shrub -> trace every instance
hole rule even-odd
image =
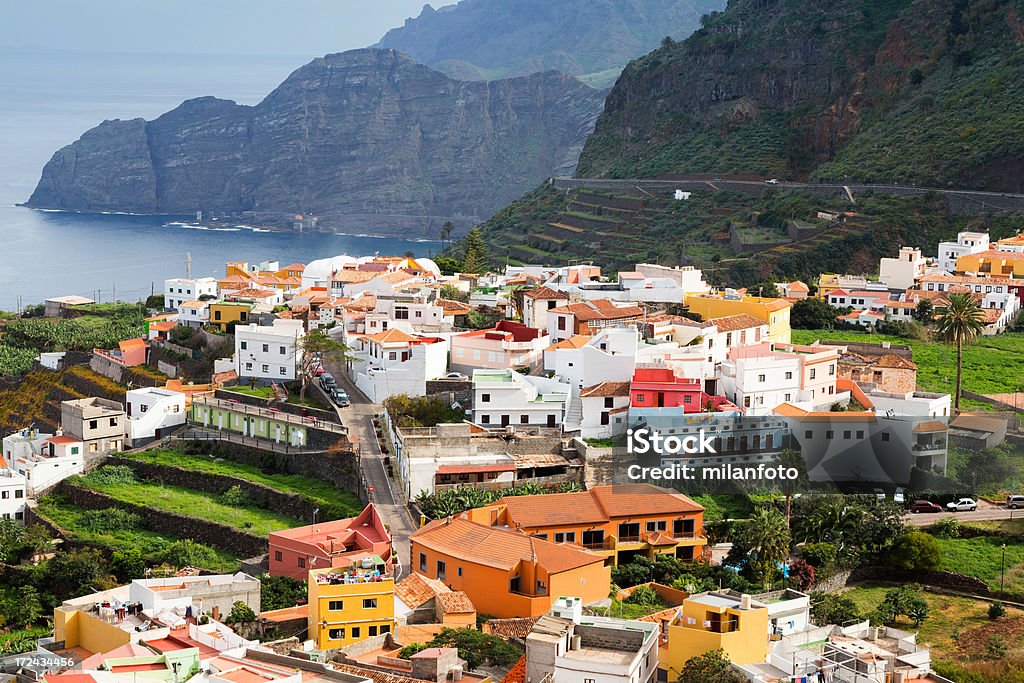
[[[166,547],[160,555],[161,560],[177,567],[189,566],[206,567],[216,562],[217,558],[216,552],[211,548],[190,539],[184,539],[175,542]]]
[[[812,597],[812,617],[815,624],[822,626],[831,624],[842,625],[861,620],[862,618],[855,602],[847,596],[837,594],[815,593]]]
[[[918,531],[912,531],[903,535],[896,543],[889,557],[890,564],[896,569],[913,574],[920,574],[937,569],[941,561],[941,548],[937,540],[929,534]]]
[[[130,511],[117,508],[110,508],[103,510],[89,510],[83,513],[80,518],[80,525],[86,530],[97,533],[108,533],[133,530],[143,527],[143,522],[141,516]]]
[[[250,503],[248,494],[244,491],[240,485],[234,485],[229,488],[220,494],[218,498],[221,503],[227,505],[237,507],[244,507]]]
[[[960,523],[956,518],[948,517],[935,523],[932,528],[932,533],[940,538],[949,539],[959,538],[961,534],[961,527]]]
[[[800,551],[801,555],[806,562],[817,569],[827,569],[834,566],[838,555],[837,547],[831,543],[824,542],[820,543],[810,543],[803,546]]]
[[[1006,610],[1003,604],[998,601],[990,603],[988,610],[988,615],[991,620],[997,620],[1005,616]]]
[[[110,571],[122,582],[129,582],[134,579],[143,577],[145,573],[145,561],[139,549],[135,548],[128,548],[124,550],[113,551],[110,567]]]
[[[256,614],[245,602],[239,601],[235,601],[230,612],[225,621],[229,624],[244,623],[256,621]]]
[[[654,605],[659,603],[659,599],[657,594],[651,587],[642,585],[634,589],[633,592],[623,601],[629,604],[646,605]]]
[[[122,465],[104,465],[87,476],[86,480],[95,484],[107,486],[125,484],[134,484],[137,480],[134,472],[130,467]]]
[[[1006,656],[1007,652],[1007,647],[1005,639],[1000,636],[995,636],[989,640],[986,649],[986,653],[988,657],[995,659],[1000,659]]]

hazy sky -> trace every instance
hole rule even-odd
[[[407,17],[418,15],[425,0],[1,0],[3,7],[0,16],[0,48],[35,46],[54,49],[167,53],[189,53],[272,54],[313,56],[374,44],[388,29],[401,25]],[[456,0],[431,0],[434,8],[452,3]]]

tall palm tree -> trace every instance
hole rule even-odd
[[[948,295],[949,303],[937,320],[936,331],[947,344],[956,344],[957,356],[957,368],[954,401],[955,410],[959,412],[962,382],[962,364],[963,344],[971,342],[984,331],[983,313],[970,294],[962,293],[956,293]]]
[[[786,520],[781,513],[770,507],[762,507],[755,510],[744,526],[743,535],[744,542],[754,559],[753,566],[758,579],[766,584],[770,581],[777,563],[784,561],[789,556],[791,535]]]
[[[780,479],[780,487],[785,495],[786,505],[786,523],[789,528],[791,520],[791,504],[793,495],[806,483],[807,478],[806,463],[803,457],[798,451],[791,449],[785,449],[780,452],[776,462],[786,470],[795,469],[798,475],[796,479]]]

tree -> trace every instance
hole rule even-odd
[[[919,302],[912,315],[914,319],[923,324],[927,324],[931,323],[934,315],[934,305],[929,299],[921,299]]]
[[[452,276],[460,269],[461,264],[457,259],[445,256],[438,256],[433,260],[440,270],[442,275]]]
[[[816,575],[814,567],[805,560],[800,558],[790,561],[789,568],[788,578],[796,583],[798,589],[805,592],[815,583]]]
[[[916,628],[928,617],[929,608],[927,602],[923,597],[919,586],[913,585],[903,585],[887,591],[883,600],[876,613],[876,620],[885,623],[894,623],[899,616],[907,616],[914,624]]]
[[[766,281],[757,283],[747,288],[748,293],[758,296],[770,298],[777,298],[781,297],[781,293],[775,283],[770,281]]]
[[[449,284],[443,284],[439,291],[439,298],[464,303],[468,303],[470,297],[469,293]]]
[[[657,594],[651,587],[644,585],[640,585],[634,589],[632,593],[623,601],[630,604],[645,605],[655,605],[659,603],[659,599]]]
[[[18,558],[26,532],[25,527],[11,519],[4,518],[0,518],[0,563],[14,563]]]
[[[111,561],[110,570],[119,581],[123,583],[127,583],[134,579],[144,577],[146,566],[145,561],[139,549],[135,548],[128,548],[124,550],[114,551]]]
[[[1003,604],[999,601],[994,601],[989,606],[988,611],[988,615],[991,620],[997,620],[1005,616],[1006,610]]]
[[[261,612],[293,607],[307,602],[307,585],[305,581],[300,581],[287,576],[272,576],[265,574],[260,577],[261,587]]]
[[[834,566],[837,558],[837,550],[835,544],[827,543],[809,543],[804,545],[800,550],[801,556],[812,566],[820,570],[826,570]]]
[[[833,329],[838,315],[844,311],[834,308],[824,301],[816,298],[805,298],[797,301],[792,305],[790,320],[792,329]]]
[[[954,408],[959,412],[962,387],[962,363],[963,345],[971,342],[984,331],[983,312],[977,305],[971,295],[966,293],[948,294],[949,303],[936,322],[936,333],[948,344],[955,344],[957,353],[957,368],[954,401]]]
[[[762,507],[755,510],[742,528],[740,536],[741,540],[740,545],[746,548],[751,556],[750,562],[755,580],[769,584],[778,563],[782,562],[789,556],[791,535],[785,517],[775,509],[768,507]]]
[[[38,592],[34,586],[24,585],[18,588],[14,597],[6,602],[3,607],[3,614],[8,625],[16,627],[22,627],[34,624],[42,614],[42,608]]]
[[[461,272],[472,274],[482,274],[487,272],[489,268],[490,255],[482,234],[478,227],[474,227],[462,240],[463,258]]]
[[[256,613],[244,601],[235,601],[232,606],[231,610],[224,623],[232,624],[252,622],[256,620]]]
[[[937,569],[941,561],[941,548],[937,540],[929,534],[919,531],[910,531],[902,536],[896,543],[889,556],[890,565],[901,571],[913,574],[921,574]]]
[[[58,553],[46,563],[45,580],[55,595],[70,597],[77,597],[106,589],[113,583],[107,573],[104,558],[98,549],[89,548]]]
[[[301,354],[300,378],[301,380],[300,399],[305,400],[306,393],[314,364],[319,360],[323,362],[330,360],[345,363],[355,360],[350,347],[344,343],[335,339],[320,331],[314,329],[298,340],[297,347]]]
[[[442,245],[443,250],[446,241],[450,240],[451,235],[454,231],[455,227],[451,221],[447,221],[441,226],[439,234]]]
[[[806,462],[800,453],[792,449],[787,448],[780,452],[776,462],[786,470],[795,469],[799,475],[794,479],[785,478],[780,480],[780,487],[785,495],[786,503],[786,511],[785,515],[787,527],[791,524],[791,506],[792,496],[805,484],[807,479]]]
[[[855,602],[847,596],[839,594],[825,593],[814,593],[811,597],[813,623],[819,626],[836,625],[842,626],[861,620],[861,616]]]
[[[470,670],[474,670],[486,664],[502,667],[514,664],[521,656],[521,651],[500,637],[465,628],[454,629],[445,627],[426,646],[431,647],[453,647],[458,649],[458,656],[466,661]]]
[[[678,683],[742,683],[746,680],[742,675],[732,670],[730,661],[722,649],[718,649],[692,658],[686,661],[678,679]]]

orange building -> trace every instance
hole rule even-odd
[[[543,540],[572,544],[611,558],[616,564],[628,561],[638,554],[652,558],[660,554],[670,554],[682,560],[701,559],[707,540],[703,535],[703,508],[684,495],[648,484],[631,484],[618,486],[598,486],[584,492],[505,497],[492,505],[468,511],[470,519],[494,527],[514,528]]]
[[[271,576],[289,576],[298,580],[305,580],[309,571],[316,569],[348,566],[360,559],[377,556],[383,559],[389,567],[392,563],[392,537],[374,505],[370,504],[356,517],[323,522],[317,524],[272,532],[268,535],[269,557],[269,572]]]
[[[535,617],[546,613],[559,595],[580,596],[586,605],[607,598],[610,588],[610,568],[604,556],[576,547],[548,542],[521,532],[478,524],[462,517],[450,517],[426,524],[410,537],[412,569],[425,577],[441,580],[453,590],[465,592],[479,613],[500,617]]]

